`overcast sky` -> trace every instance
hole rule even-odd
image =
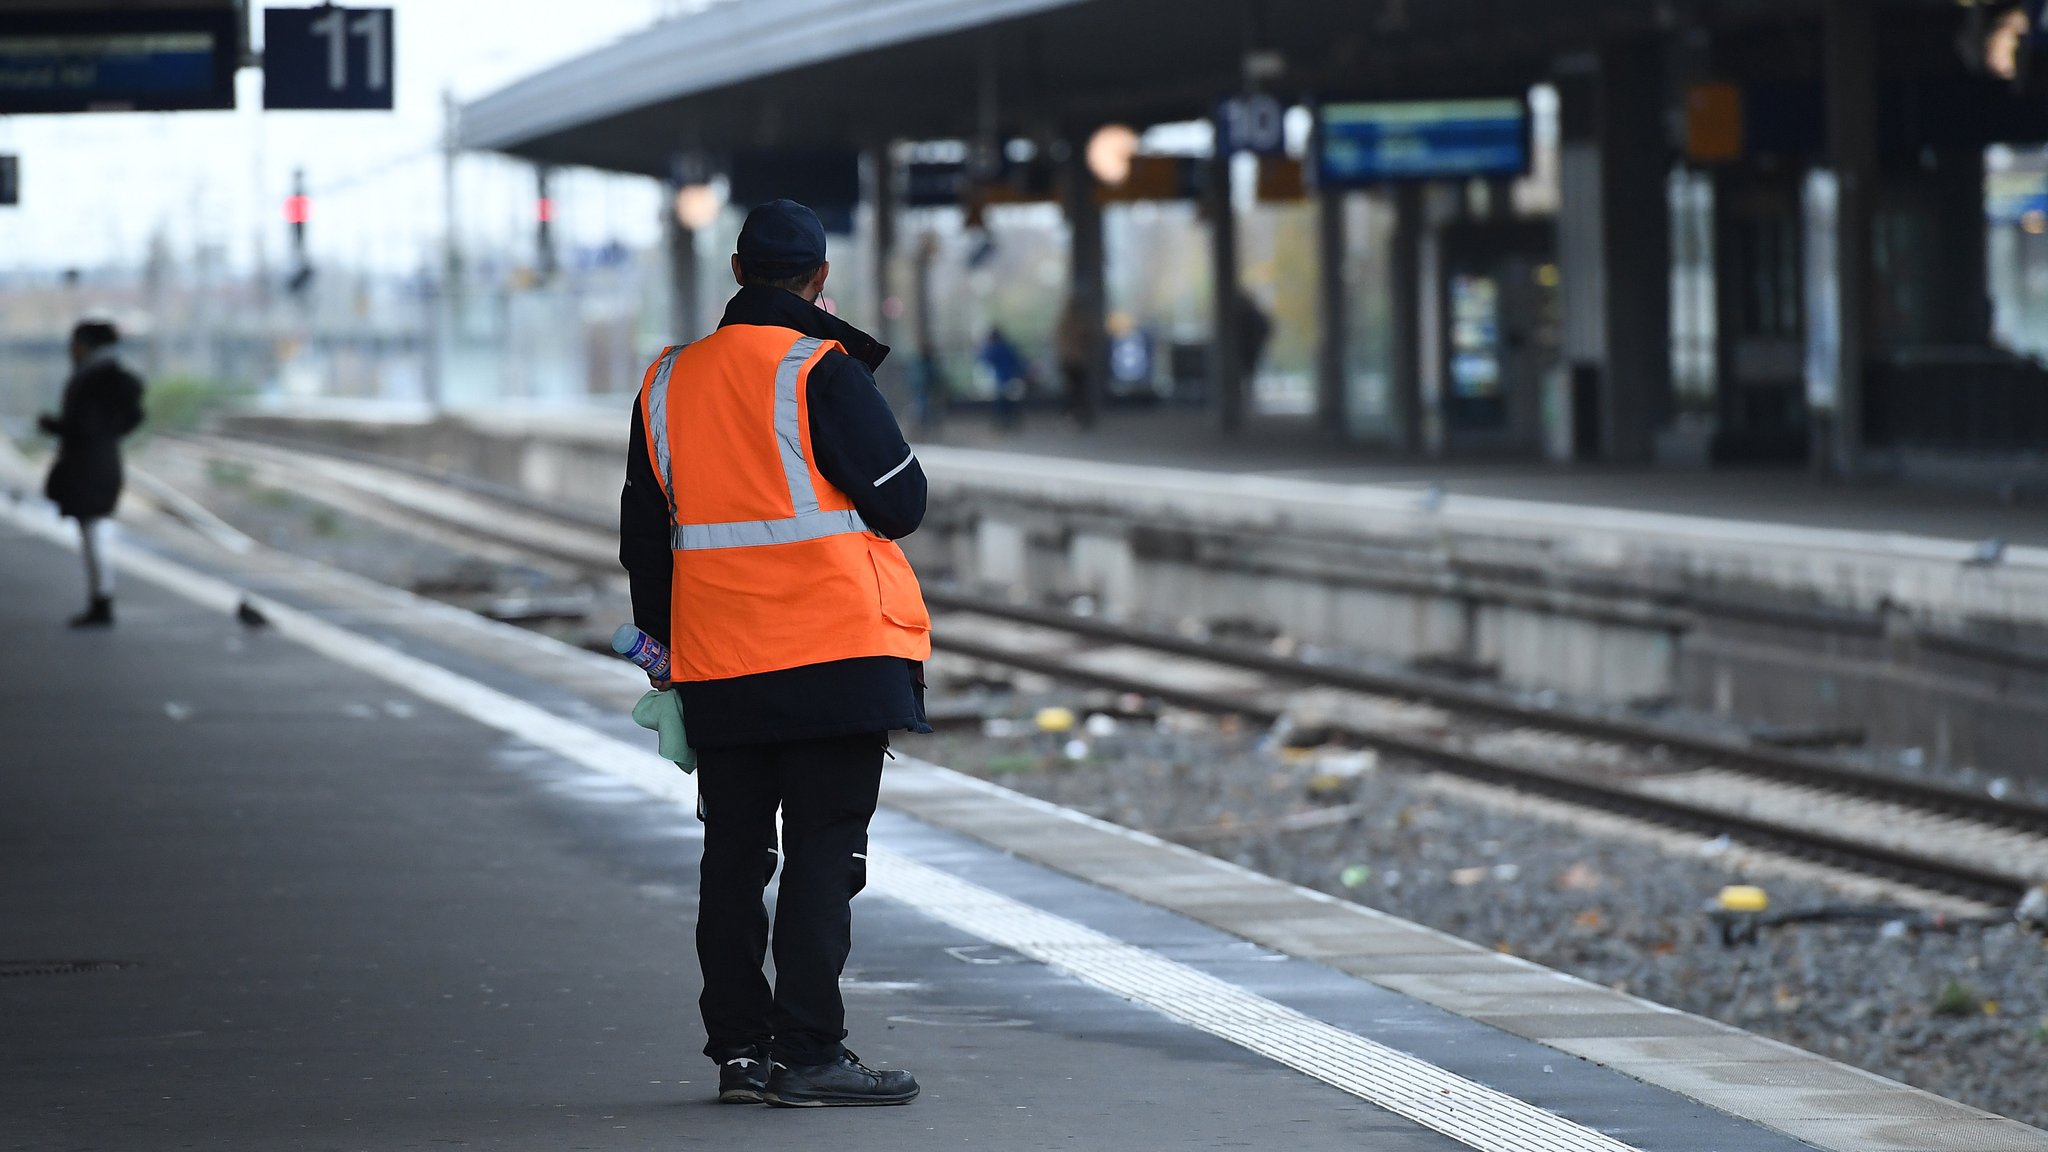
[[[395,270],[416,267],[435,250],[442,232],[441,132],[443,91],[472,99],[549,64],[639,30],[664,13],[697,6],[692,0],[383,0],[395,9],[397,57],[394,112],[262,112],[260,73],[242,72],[237,111],[0,117],[0,152],[21,156],[22,204],[0,210],[0,273],[138,263],[158,232],[181,262],[204,246],[216,247],[237,266],[251,266],[261,248],[275,265],[287,245],[280,209],[294,168],[303,167],[316,198],[309,236],[316,259],[360,261]],[[571,172],[557,181],[558,226],[567,244],[648,243],[655,236],[661,195],[650,181]],[[532,228],[532,170],[500,159],[464,160],[460,177],[462,229],[474,247],[516,248]]]

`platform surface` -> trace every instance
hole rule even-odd
[[[1235,436],[1222,435],[1207,412],[1182,409],[1113,411],[1086,433],[1050,413],[1034,412],[1017,433],[996,432],[981,413],[962,414],[926,440],[935,444],[1043,457],[1416,490],[1439,486],[1451,497],[1469,496],[1862,532],[1891,533],[1970,541],[1996,537],[2017,545],[2048,546],[2048,497],[2037,477],[2004,476],[1996,466],[1938,483],[1872,477],[1852,482],[1820,477],[1798,465],[1730,465],[1711,469],[1550,463],[1541,461],[1473,458],[1414,460],[1368,446],[1337,444],[1303,418],[1257,418]]]
[[[1077,824],[1065,843],[1080,868],[1136,851],[1152,903],[989,846],[1005,836],[1058,827],[996,797],[985,804],[916,769],[890,786],[905,803],[877,818],[874,842],[895,864],[856,906],[856,947],[847,985],[852,1045],[872,1063],[913,1068],[926,1092],[911,1108],[810,1113],[711,1105],[713,1067],[701,1057],[691,933],[698,827],[687,807],[592,768],[585,750],[637,737],[625,722],[578,707],[542,677],[489,668],[415,638],[399,653],[378,644],[376,622],[331,611],[298,629],[246,629],[214,603],[127,576],[116,631],[76,635],[61,627],[79,586],[75,557],[0,514],[0,730],[6,733],[0,800],[0,961],[89,960],[130,968],[0,979],[0,1148],[387,1148],[459,1145],[554,1149],[826,1139],[839,1147],[1452,1149],[1471,1146],[1328,1083],[1231,1039],[1299,1020],[1307,1053],[1362,1040],[1455,1082],[1533,1102],[1603,1146],[1660,1152],[1797,1150],[1803,1142],[1516,1033],[1511,995],[1554,1017],[1555,987],[1490,990],[1442,976],[1440,993],[1482,998],[1503,1020],[1499,1028],[1348,973],[1336,957],[1293,955],[1162,908],[1171,887],[1223,891],[1227,883]],[[1984,1118],[1924,1144],[1908,1137],[1945,1114],[1926,1097],[1855,1074],[1834,1089],[1901,1104],[1894,1147],[2033,1147],[2034,1130]],[[1138,970],[1225,992],[1240,1017],[1199,1028],[1175,1018],[1171,994],[1112,995],[1089,949]],[[906,815],[919,806],[966,808],[989,825],[967,836]],[[435,670],[410,688],[369,650]]]

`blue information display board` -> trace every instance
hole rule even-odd
[[[99,111],[225,109],[234,107],[234,74],[241,48],[235,12],[225,9],[218,11],[165,11],[27,12],[0,16],[0,114]]]
[[[1389,182],[1515,176],[1527,171],[1531,159],[1529,116],[1525,101],[1513,98],[1413,102],[1330,104],[1320,108],[1319,180],[1324,187],[1364,187]]]

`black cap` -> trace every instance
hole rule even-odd
[[[751,277],[779,279],[801,275],[814,270],[826,261],[826,234],[816,214],[806,206],[788,199],[779,199],[756,206],[748,215],[738,237],[737,254],[744,273]]]

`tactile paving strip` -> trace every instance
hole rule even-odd
[[[1038,960],[1082,980],[1271,1059],[1477,1149],[1489,1152],[1635,1152],[1632,1146],[1412,1056],[1318,1020],[1195,969],[909,859],[877,851],[870,856],[870,881],[876,891],[956,928]]]

